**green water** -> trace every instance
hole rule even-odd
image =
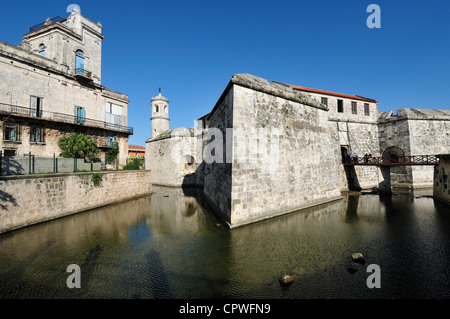
[[[228,231],[204,205],[195,190],[184,191],[176,188],[154,187],[154,194],[148,197],[71,216],[0,235],[0,298],[218,298],[450,298],[450,207],[432,199],[427,192],[399,194],[383,197],[376,195],[345,196],[343,200]],[[81,271],[81,288],[67,288],[67,278],[72,274],[67,272],[67,265],[78,264]],[[379,264],[381,288],[368,288],[366,282],[369,275],[366,268],[371,264]],[[294,274],[297,280],[288,287],[281,286],[277,279],[284,274]],[[353,262],[350,255],[360,251],[365,257],[365,265]]]

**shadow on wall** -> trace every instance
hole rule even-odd
[[[182,186],[184,195],[195,197],[200,205],[205,209],[215,214],[217,218],[226,224],[230,224],[231,220],[230,213],[232,208],[231,197],[231,163],[218,163],[208,164],[203,161],[196,168],[194,173],[186,174],[183,179]]]
[[[13,157],[8,156],[4,156],[0,159],[2,160],[1,167],[1,172],[0,172],[2,176],[9,175],[24,175],[25,173],[24,165],[27,165],[29,158],[27,158],[23,157],[23,159],[22,163],[20,163]]]
[[[11,194],[7,193],[2,190],[0,190],[0,206],[2,209],[3,210],[8,210],[9,205],[6,203],[10,203],[14,206],[17,206],[17,204],[16,200]]]
[[[379,184],[379,192],[382,193],[390,193],[391,191],[391,184],[390,167],[385,167],[381,166],[380,169],[381,174],[383,179]]]
[[[345,166],[344,168],[347,180],[347,182],[349,190],[354,191],[361,191],[362,189],[359,182],[354,166]]]

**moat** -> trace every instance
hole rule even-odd
[[[450,298],[450,208],[430,197],[432,190],[398,193],[387,196],[373,194],[345,195],[342,200],[231,230],[227,229],[206,207],[195,189],[164,188],[154,186],[154,195],[70,216],[0,235],[0,298],[176,298],[268,298]],[[69,289],[66,284],[68,276],[67,265],[78,264],[81,270],[81,288]],[[381,273],[381,288],[367,288],[366,281],[370,274],[366,270],[370,264],[379,265]],[[288,287],[281,286],[277,279],[283,274],[293,274],[297,279]],[[365,257],[365,264],[352,262],[351,254],[360,251]]]

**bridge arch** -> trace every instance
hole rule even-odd
[[[392,186],[398,186],[407,184],[409,185],[412,181],[412,168],[405,166],[394,166],[396,167],[391,167],[390,172],[390,181],[392,184]],[[405,156],[405,153],[403,149],[397,146],[390,146],[385,149],[382,154],[382,157],[390,157],[392,162],[394,162],[400,158]]]
[[[382,154],[382,157],[389,157],[394,160],[405,156],[405,152],[400,147],[396,146],[390,146],[385,149]]]

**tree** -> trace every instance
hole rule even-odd
[[[78,158],[95,157],[100,151],[95,141],[91,139],[91,137],[81,133],[71,133],[69,136],[63,137],[59,139],[58,144],[62,152],[61,156],[65,158]]]
[[[119,146],[117,142],[114,142],[112,146],[112,150],[111,148],[107,153],[105,157],[105,161],[106,163],[110,163],[114,161],[119,153]]]

